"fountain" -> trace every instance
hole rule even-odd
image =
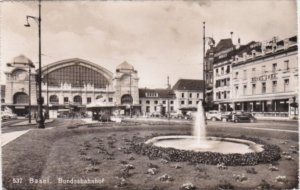
[[[132,144],[133,150],[138,154],[146,155],[151,159],[162,158],[169,161],[180,162],[188,162],[215,165],[223,163],[228,166],[236,166],[255,165],[263,163],[271,163],[281,158],[280,153],[280,149],[278,146],[269,144],[263,141],[258,138],[242,136],[238,138],[226,137],[218,137],[206,136],[206,126],[203,106],[201,100],[199,103],[192,136],[181,135],[157,136],[142,142],[134,140]]]
[[[155,146],[166,148],[173,148],[181,150],[189,150],[197,152],[216,152],[226,154],[233,153],[237,153],[242,154],[254,152],[259,152],[263,151],[262,145],[253,142],[248,140],[232,138],[208,137],[206,137],[206,130],[205,113],[203,108],[202,101],[199,101],[195,121],[193,128],[193,136],[163,136],[155,137],[147,141],[146,144],[152,144]]]

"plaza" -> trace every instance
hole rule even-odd
[[[296,1],[209,1],[50,1],[38,0],[34,1],[13,2],[5,1],[1,8],[1,18],[5,27],[1,28],[1,58],[0,76],[1,80],[1,188],[9,190],[45,190],[49,189],[66,190],[82,190],[111,189],[134,190],[257,189],[299,189],[299,176],[298,49]]]
[[[2,147],[3,158],[4,186],[8,189],[18,188],[45,189],[51,188],[60,189],[91,189],[100,188],[147,189],[151,188],[166,189],[179,189],[183,184],[190,183],[198,188],[213,189],[220,187],[235,188],[235,189],[248,188],[270,187],[272,189],[292,188],[298,184],[298,171],[294,168],[298,168],[298,126],[296,122],[278,122],[262,121],[255,124],[237,124],[217,122],[208,122],[208,135],[216,135],[236,137],[249,136],[259,138],[264,141],[280,147],[282,155],[280,159],[269,164],[262,164],[246,166],[226,166],[226,169],[220,169],[215,165],[170,161],[168,157],[162,158],[150,158],[146,155],[140,155],[133,151],[131,144],[157,135],[180,134],[184,135],[191,133],[192,122],[186,123],[163,123],[158,121],[154,123],[146,122],[137,123],[129,120],[125,123],[115,124],[109,123],[100,125],[94,124],[87,124],[77,119],[71,120],[58,119],[52,123],[46,124],[46,130],[38,130],[31,127],[28,132]],[[57,177],[67,180],[92,179],[100,180],[104,178],[104,183],[88,184],[80,184],[75,186],[71,183],[63,184],[58,182]],[[17,170],[23,180],[22,184],[9,183]],[[48,179],[51,183],[29,183],[29,178],[42,179]],[[24,127],[7,127],[2,129],[4,135],[11,132],[12,128],[25,130]],[[166,174],[171,177],[172,181],[162,181],[158,178]],[[285,176],[285,182],[280,182],[275,179],[279,176]],[[242,181],[236,180],[235,175],[246,176]],[[128,164],[134,167],[127,172],[123,170]],[[17,168],[24,168],[20,172]],[[279,169],[272,172],[272,168]],[[13,164],[10,160],[15,160]],[[158,168],[153,171],[153,167]]]

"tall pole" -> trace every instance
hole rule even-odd
[[[42,91],[41,82],[42,84],[41,77],[41,0],[39,0],[39,11],[38,24],[38,28],[39,46],[39,61],[38,78],[38,86],[39,90],[38,95],[38,113],[39,117],[38,124],[38,128],[45,128],[44,122],[43,111],[43,106]]]
[[[132,100],[133,101],[131,90],[131,79],[132,75],[131,77],[132,74],[130,69],[130,96],[132,101],[130,103],[130,118],[132,118],[132,102],[133,104]]]
[[[47,97],[47,113],[46,111],[47,115],[47,118],[44,119],[49,119],[49,99],[48,86],[48,64],[47,66],[47,73],[46,77],[47,75],[46,79],[47,87],[46,91]]]
[[[203,100],[204,110],[206,107],[206,69],[205,54],[205,22],[203,22],[203,81],[204,85],[203,94]]]
[[[170,96],[169,98],[170,94],[170,89],[169,80],[169,76],[167,77],[167,81],[168,95],[168,120],[170,120]]]
[[[31,66],[32,65],[28,64],[29,70],[29,82],[28,80],[29,84],[28,83],[29,87],[28,85],[29,90],[28,88],[29,92],[29,112],[28,119],[28,123],[31,123]]]

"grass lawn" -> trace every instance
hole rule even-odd
[[[216,126],[208,127],[208,135],[225,135],[238,136],[242,135],[258,137],[270,144],[277,144],[283,152],[288,152],[293,160],[287,160],[284,156],[278,161],[273,163],[274,168],[278,168],[278,171],[270,171],[270,164],[264,164],[253,166],[229,166],[224,169],[219,169],[214,165],[168,162],[160,159],[152,160],[145,156],[138,155],[128,149],[130,140],[134,137],[139,137],[143,138],[155,134],[188,134],[191,130],[189,125],[181,126],[177,125],[169,126],[143,126],[98,127],[90,128],[85,127],[76,129],[58,128],[51,130],[32,130],[19,138],[3,147],[2,151],[3,177],[4,186],[8,189],[113,189],[179,189],[184,184],[189,182],[193,184],[199,189],[217,189],[218,187],[240,189],[258,189],[261,184],[264,188],[279,189],[297,187],[298,181],[298,151],[290,153],[294,146],[298,149],[298,135],[289,133],[252,130],[236,128],[232,129],[220,128]],[[56,183],[59,177],[65,180],[76,179],[97,179],[99,184],[90,184],[77,185]],[[42,184],[29,184],[29,178],[42,179],[49,179],[50,183]],[[286,176],[286,182],[276,182],[276,176]],[[170,176],[169,180],[158,179],[165,174]],[[23,183],[16,183],[16,178],[21,178]],[[149,172],[149,168],[156,168]]]

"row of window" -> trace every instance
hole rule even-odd
[[[150,100],[146,100],[146,104],[150,104]],[[158,104],[158,100],[154,100],[154,104]],[[163,99],[162,104],[166,104],[166,101],[164,100]],[[172,100],[171,99],[170,104],[174,104],[174,101]],[[142,104],[142,102],[140,99],[140,104]]]
[[[285,60],[284,62],[284,66],[283,70],[288,70],[290,69],[289,64],[289,60]],[[273,63],[272,66],[272,72],[274,72],[278,71],[277,63]],[[262,75],[266,73],[267,72],[266,69],[266,65],[262,65],[261,68],[261,73]],[[256,69],[254,66],[252,69],[252,77],[255,77],[257,73],[256,70]],[[247,70],[245,70],[247,69],[243,70],[243,79],[247,79],[248,75],[247,74]],[[235,74],[234,78],[237,78],[235,79],[239,78],[239,72],[235,72]]]
[[[225,91],[221,92],[217,92],[216,94],[216,98],[217,100],[229,98],[230,96],[230,91]]]
[[[189,100],[190,101],[184,101],[183,99],[180,103],[181,105],[185,105],[186,103],[187,102],[187,104],[191,105],[192,103],[193,105],[193,101]],[[146,104],[150,104],[150,100],[146,100]],[[171,102],[170,100],[170,104],[173,105],[174,103],[173,99]],[[156,100],[155,99],[154,104],[158,104],[158,101]],[[166,101],[162,101],[162,104],[166,104]],[[195,101],[195,102],[197,105],[199,101]],[[142,104],[142,102],[140,99],[140,104]]]
[[[219,68],[217,68],[216,67],[215,72],[217,76],[219,75],[228,74],[230,73],[230,65],[225,66],[220,68],[220,74],[219,72]]]
[[[289,79],[284,79],[284,87],[283,91],[285,92],[289,91]],[[272,93],[278,92],[277,91],[277,81],[272,81]],[[261,92],[262,94],[266,93],[267,85],[266,87],[266,82],[262,82],[261,85]],[[252,84],[252,94],[256,94],[257,92],[256,88],[256,84]],[[247,93],[247,85],[243,85],[243,95],[246,95]],[[236,95],[238,95],[239,86],[237,86],[236,85],[235,90]]]
[[[146,113],[150,113],[150,106],[146,106]],[[172,106],[170,106],[170,111],[174,111],[174,107]],[[158,111],[157,106],[154,106],[154,111]],[[167,107],[163,107],[164,111],[166,108]]]
[[[230,86],[230,78],[226,78],[222,79],[216,80],[216,87],[215,85],[216,88],[226,86]]]
[[[224,91],[220,92],[216,92],[216,99],[223,99],[230,98],[230,91]],[[284,87],[283,91],[285,92],[289,91],[289,79],[284,79]],[[262,82],[261,85],[261,94],[265,94],[266,92],[267,86],[266,82]],[[276,93],[277,91],[277,81],[272,81],[272,93]],[[258,93],[257,91],[256,84],[252,84],[252,95],[254,95]],[[242,95],[247,95],[247,91],[248,85],[244,85],[243,84]],[[235,96],[238,96],[239,86],[237,86],[239,85],[235,86]]]
[[[58,104],[59,100],[57,96],[55,95],[51,95],[49,98],[49,102],[54,104]],[[73,102],[76,103],[80,103],[81,105],[82,101],[82,97],[80,96],[76,96],[73,98]],[[69,97],[64,97],[64,103],[68,103],[69,101]],[[92,98],[91,97],[87,97],[87,103],[91,103],[92,102]],[[109,98],[108,100],[109,102],[113,102],[113,98]]]
[[[193,97],[193,93],[189,93],[189,98],[192,98]],[[182,93],[181,96],[183,98],[185,98],[185,93]],[[199,93],[196,93],[196,97],[199,98]]]
[[[221,92],[217,92],[216,95],[216,99],[223,99],[230,98],[230,91],[223,91]]]
[[[185,102],[186,102],[190,105],[194,104],[193,103],[193,101],[189,100],[190,101],[181,101],[181,105],[185,105]],[[195,101],[196,105],[200,102],[199,101]]]
[[[158,93],[156,92],[146,92],[145,96],[146,94],[146,97],[158,97]]]

